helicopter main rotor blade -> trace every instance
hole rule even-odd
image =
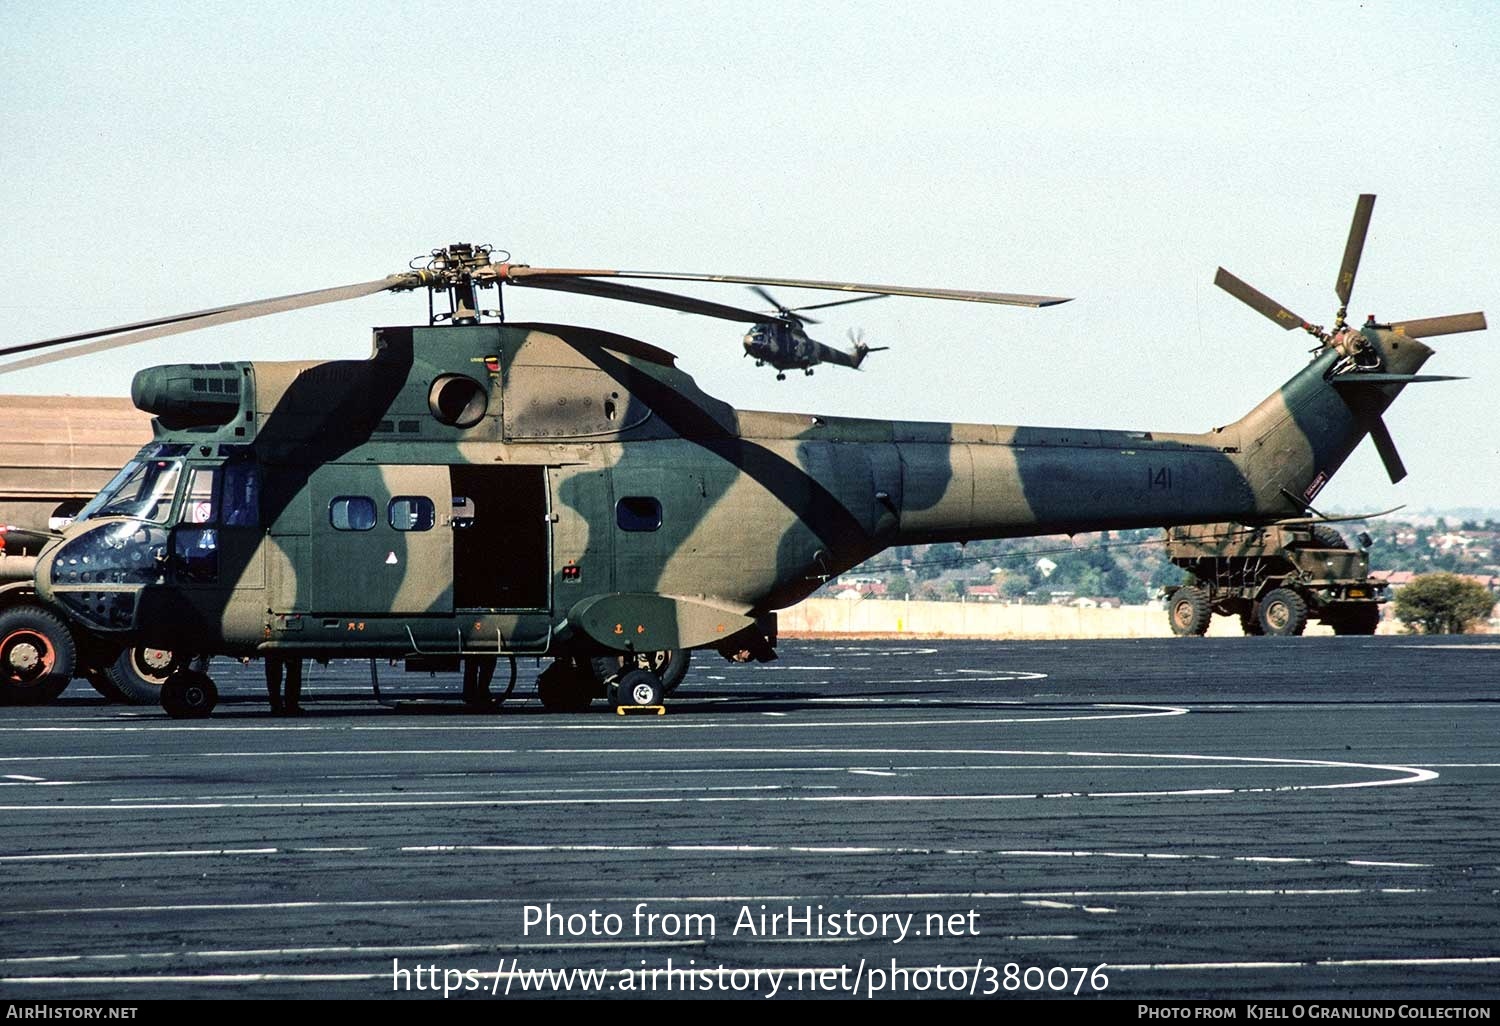
[[[751,285],[750,290],[775,309],[780,318],[797,320],[806,323],[818,323],[817,321],[807,318],[798,317],[765,289],[755,285]]]
[[[750,290],[763,300],[779,311],[785,310],[782,304],[763,288],[755,285],[751,285]]]
[[[1358,199],[1336,285],[1336,291],[1342,307],[1347,308],[1366,237],[1376,196],[1372,194],[1361,194]]]
[[[1483,312],[1472,312],[1463,314],[1442,316],[1395,323],[1391,327],[1394,332],[1414,338],[1424,338],[1442,335],[1487,330],[1487,324]]]
[[[777,317],[760,312],[755,312],[686,296],[617,283],[562,276],[542,276],[512,280],[511,284],[520,286],[587,295],[636,303],[729,320],[741,323],[764,323],[776,321]]]
[[[663,280],[716,282],[868,293],[1035,307],[1045,307],[1070,301],[1070,297],[1059,297],[950,289],[733,275],[718,275],[598,269],[537,268],[524,265],[501,265],[501,277],[518,284],[549,277],[588,278],[625,278]]]
[[[233,322],[367,296],[401,286],[408,281],[407,276],[397,275],[379,280],[248,302],[118,326],[106,329],[0,348],[0,356],[47,349],[89,339],[83,344],[0,364],[0,374],[42,365],[79,356],[92,354],[153,339]]]
[[[1305,320],[1220,266],[1215,276],[1214,284],[1229,293],[1286,330],[1308,326]]]
[[[1390,479],[1393,484],[1398,483],[1408,474],[1397,451],[1393,440],[1383,420],[1377,416],[1370,429],[1370,435]]]

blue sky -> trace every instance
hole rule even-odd
[[[1474,4],[1288,3],[802,4],[777,3],[347,4],[30,4],[0,0],[0,177],[7,191],[0,241],[12,284],[0,302],[0,342],[378,277],[446,241],[492,242],[526,263],[805,276],[1072,295],[1075,302],[1043,311],[891,298],[829,313],[820,337],[840,343],[850,327],[891,348],[857,374],[830,368],[780,384],[739,356],[739,325],[579,298],[518,292],[508,300],[512,317],[606,326],[670,348],[711,392],[745,407],[903,418],[1199,431],[1241,415],[1303,364],[1305,335],[1282,332],[1210,285],[1220,263],[1310,319],[1328,324],[1337,305],[1332,288],[1357,193],[1380,194],[1350,313],[1394,320],[1484,308],[1499,320],[1495,228],[1500,222],[1500,5]],[[1387,418],[1411,473],[1393,488],[1367,444],[1323,493],[1329,507],[1500,507],[1499,331],[1437,340],[1430,372],[1471,375],[1471,381],[1409,389]],[[0,391],[124,394],[139,366],[188,360],[356,357],[368,351],[369,326],[420,320],[426,304],[409,294],[251,322],[7,377]],[[748,293],[728,285],[695,290],[729,303],[755,305]]]

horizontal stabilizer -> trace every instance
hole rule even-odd
[[[1394,384],[1403,384],[1460,380],[1468,380],[1462,376],[1374,373],[1364,373],[1354,372],[1333,378],[1330,383],[1337,387],[1380,386]]]

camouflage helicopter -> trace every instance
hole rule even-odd
[[[447,247],[418,270],[378,281],[171,317],[10,348],[10,353],[83,343],[6,364],[9,369],[206,325],[383,291],[422,288],[449,301],[424,327],[377,328],[368,361],[206,363],[153,367],[136,374],[131,396],[154,420],[154,438],[34,561],[36,594],[83,629],[128,644],[266,658],[268,666],[339,656],[404,658],[409,665],[465,667],[465,697],[483,704],[497,659],[526,653],[552,659],[536,681],[540,701],[550,710],[578,710],[610,692],[621,704],[656,705],[681,678],[690,649],[713,649],[730,659],[774,659],[776,612],[890,545],[1231,521],[1254,525],[1306,513],[1322,486],[1369,433],[1395,479],[1402,471],[1381,415],[1407,384],[1439,379],[1416,373],[1433,353],[1420,338],[1485,328],[1479,313],[1349,327],[1344,318],[1374,197],[1361,197],[1336,287],[1341,306],[1331,331],[1307,324],[1236,278],[1228,289],[1276,322],[1302,324],[1318,341],[1310,362],[1244,417],[1201,434],[890,421],[739,410],[706,394],[657,346],[584,326],[482,320],[476,291],[487,286],[543,287],[691,310],[712,304],[607,280],[626,277],[732,281],[1036,305],[1045,297],[766,279],[537,268],[495,261],[483,247]],[[191,666],[174,670],[161,689],[162,706],[175,717],[207,716],[217,694],[209,676]]]
[[[757,286],[751,286],[752,290],[774,307],[776,315],[759,318],[747,332],[742,341],[746,356],[754,357],[757,368],[768,363],[778,370],[777,380],[786,380],[786,370],[800,369],[810,377],[816,365],[826,363],[858,369],[870,352],[884,351],[889,347],[869,347],[851,332],[852,353],[820,343],[808,336],[803,325],[819,323],[802,315],[801,311],[846,305],[884,297],[875,295],[792,308],[787,308],[765,290]]]

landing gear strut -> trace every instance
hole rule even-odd
[[[593,657],[589,662],[594,677],[606,688],[616,683],[632,669],[649,670],[659,678],[666,696],[672,695],[686,676],[690,662],[690,651],[685,649],[670,649],[658,651]]]

